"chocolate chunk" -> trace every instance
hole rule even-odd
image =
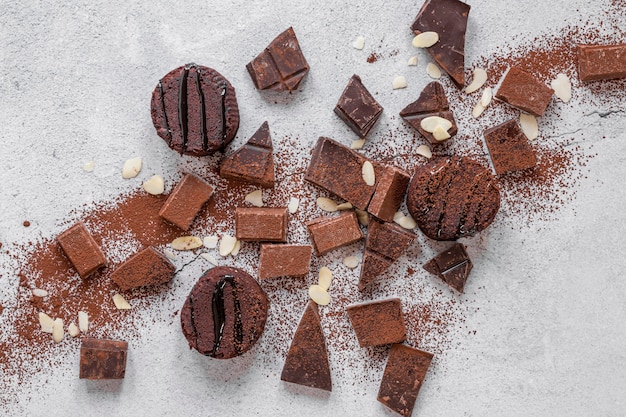
[[[394,261],[373,251],[365,250],[363,257],[358,287],[359,291],[364,291],[377,277],[381,275],[390,267],[393,262]]]
[[[626,77],[626,44],[608,45],[585,45],[577,44],[578,66],[579,79],[583,81],[604,80],[622,78]]]
[[[160,284],[168,282],[173,278],[176,268],[168,259],[152,247],[148,247],[134,255],[122,264],[111,274],[110,278],[124,291],[133,288]]]
[[[505,75],[497,91],[495,97],[525,112],[538,116],[542,116],[550,102],[554,93],[552,89],[539,81],[530,74],[512,66]]]
[[[86,278],[100,268],[106,266],[107,261],[102,251],[87,229],[84,223],[80,221],[59,235],[57,240],[66,255],[82,279]]]
[[[361,78],[353,74],[336,105],[334,111],[359,137],[364,138],[371,130],[381,116],[383,109],[380,105],[369,92],[362,83]]]
[[[80,356],[80,364],[79,379],[99,380],[104,379],[124,379],[125,373],[128,343],[123,341],[89,338],[84,338],[81,343]]]
[[[203,206],[209,199],[213,191],[213,187],[204,180],[193,174],[185,174],[182,180],[171,193],[158,214],[166,220],[184,230],[188,230],[191,224]]]
[[[462,87],[465,83],[464,74],[464,56],[465,36],[470,5],[457,0],[426,0],[410,28],[416,35],[424,32],[433,31],[439,35],[439,41],[427,49],[430,54],[444,71],[449,74],[458,87]]]
[[[194,286],[186,300],[181,311],[182,331],[190,346],[204,355],[219,359],[228,359],[245,353],[254,345],[263,332],[266,323],[269,301],[265,293],[252,276],[238,268],[220,266],[211,269],[201,276]]]
[[[490,171],[479,163],[466,157],[444,157],[435,159],[423,166],[417,168],[408,188],[407,195],[407,208],[423,233],[431,239],[440,240],[455,240],[464,236],[471,236],[485,229],[493,220],[500,206],[500,197],[497,181]]]
[[[308,245],[274,244],[261,244],[259,267],[259,278],[264,279],[285,276],[303,276],[309,273],[312,250],[312,246]]]
[[[375,191],[368,206],[367,211],[378,218],[385,221],[392,221],[395,214],[398,210],[405,197],[407,187],[410,180],[410,176],[400,169],[390,166],[385,166],[381,176],[378,181]]]
[[[392,410],[405,417],[410,417],[412,413],[419,391],[424,381],[433,356],[431,353],[423,351],[404,345],[398,344],[394,344],[391,348],[379,390],[377,400]]]
[[[406,331],[400,298],[392,298],[383,300],[374,301],[348,306],[346,310],[350,321],[361,347],[368,347],[403,342],[406,338]]]
[[[535,167],[537,160],[533,149],[515,119],[511,120],[486,130],[484,134],[490,156],[497,174],[500,175],[509,172],[527,169]]]
[[[328,191],[349,202],[355,207],[362,210],[366,210],[376,189],[376,185],[383,172],[382,166],[378,163],[368,159],[361,154],[329,138],[320,137],[313,151],[312,158],[305,175],[306,180]],[[373,186],[367,185],[363,179],[362,171],[363,165],[366,161],[370,161],[374,167],[376,182]]]
[[[152,120],[159,136],[167,143],[170,148],[182,154],[198,156],[208,155],[221,150],[235,137],[239,124],[239,113],[235,91],[230,82],[214,69],[194,64],[189,64],[172,70],[160,80],[152,94],[151,111]]]
[[[238,180],[243,180],[253,184],[257,184],[263,187],[274,187],[274,165],[272,141],[269,130],[268,123],[264,122],[254,135],[249,139],[247,143],[223,160],[220,167],[220,175],[223,177]]]
[[[447,131],[451,137],[457,134],[458,130],[453,114],[449,109],[449,104],[442,85],[439,82],[433,81],[424,88],[417,100],[407,106],[400,112],[400,116],[410,125],[417,130],[432,144],[438,144],[443,142],[436,139],[432,133],[428,132],[421,127],[421,121],[427,117],[436,116],[441,117],[450,121],[453,126]]]
[[[309,301],[292,340],[281,375],[281,380],[297,384],[328,391],[332,391],[332,382],[325,338],[321,324],[317,303]]]
[[[363,238],[363,235],[359,226],[357,218],[354,212],[345,212],[336,217],[331,217],[323,216],[309,222],[306,225],[311,235],[317,255],[323,255],[334,249],[351,244]]]
[[[290,27],[274,39],[267,48],[246,66],[256,88],[262,90],[269,89],[277,91],[291,91],[296,89],[309,70],[309,66],[301,50],[298,40],[292,27]]]
[[[464,245],[456,242],[452,247],[441,253],[422,266],[425,270],[439,277],[450,286],[462,293],[464,289],[465,284],[473,266],[468,256]]]
[[[288,215],[287,208],[261,208],[254,207],[250,208],[236,208],[236,238],[243,241],[263,241],[286,242],[287,233]]]

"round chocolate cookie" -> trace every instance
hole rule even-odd
[[[152,94],[151,105],[151,116],[158,135],[165,140],[169,147],[182,154],[198,156],[208,155],[223,149],[232,141],[239,127],[239,113],[235,91],[230,82],[214,69],[194,64],[189,64],[172,70],[160,80]]]
[[[425,235],[436,240],[455,240],[464,236],[470,236],[485,229],[493,220],[500,206],[500,196],[496,178],[492,174],[489,169],[477,162],[465,157],[443,157],[434,160],[423,166],[416,169],[407,191],[407,208]]]
[[[186,300],[181,312],[182,330],[190,346],[204,355],[220,359],[227,359],[243,354],[251,348],[263,332],[266,321],[269,301],[265,293],[253,277],[244,271],[233,267],[215,267],[204,274],[194,286]]]

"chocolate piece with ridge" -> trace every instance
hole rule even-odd
[[[165,256],[152,247],[148,247],[132,256],[117,268],[110,276],[111,280],[115,282],[123,291],[138,287],[162,284],[168,282],[173,278],[176,268]]]
[[[259,241],[286,242],[287,235],[288,215],[287,208],[268,208],[264,207],[260,208],[256,207],[246,208],[236,208],[236,238],[243,241]]]
[[[424,381],[433,357],[431,353],[423,351],[401,344],[394,344],[391,348],[387,361],[378,394],[377,400],[392,410],[405,417],[410,417],[412,413],[420,389]]]
[[[89,338],[83,338],[80,350],[80,362],[79,379],[99,380],[106,379],[124,379],[126,366],[128,343],[123,341]]]
[[[184,230],[188,230],[192,222],[200,211],[202,207],[209,199],[213,192],[213,187],[196,175],[188,173],[183,178],[179,184],[173,190],[159,212],[159,215],[166,220]]]
[[[417,130],[433,145],[444,142],[436,139],[432,133],[428,132],[421,127],[421,121],[427,117],[436,116],[449,120],[453,126],[448,130],[448,134],[452,137],[458,132],[457,126],[452,112],[449,108],[449,104],[443,87],[439,82],[433,81],[426,85],[417,100],[409,104],[400,112],[400,116],[410,125]]]
[[[608,80],[622,78],[626,77],[626,44],[606,45],[587,45],[579,44],[577,47],[579,77],[581,81]]]
[[[232,154],[223,159],[220,168],[220,175],[225,178],[241,180],[264,187],[274,187],[274,165],[272,141],[267,120],[248,141],[248,142]]]
[[[170,148],[182,154],[197,156],[209,155],[222,150],[230,143],[235,136],[239,126],[239,114],[235,90],[227,79],[214,69],[191,63],[172,70],[161,79],[152,93],[151,106],[151,116],[158,135],[167,143]]]
[[[353,75],[344,90],[335,107],[334,111],[360,138],[365,138],[376,123],[380,117],[383,111],[382,107],[365,87],[358,75]]]
[[[398,298],[389,298],[391,299],[380,300],[351,305],[346,308],[349,319],[359,342],[360,347],[368,347],[403,342],[406,338],[406,329],[402,309],[401,300]]]
[[[309,66],[301,50],[298,40],[292,27],[290,27],[275,38],[268,47],[249,63],[246,66],[256,88],[260,90],[270,89],[277,91],[291,91],[296,89],[309,70]]]
[[[293,276],[297,277],[306,275],[309,271],[312,252],[312,245],[274,244],[261,244],[259,266],[259,278],[263,279],[287,276]]]
[[[368,206],[367,211],[371,214],[382,220],[389,222],[393,220],[395,214],[398,210],[405,197],[407,187],[411,177],[401,169],[391,166],[385,166],[383,170],[382,175],[378,180],[376,188]]]
[[[107,262],[105,256],[96,242],[87,229],[84,222],[80,221],[73,226],[57,236],[57,240],[66,255],[82,279],[86,278],[102,267],[106,266]]]
[[[468,277],[473,267],[472,263],[468,256],[464,245],[456,242],[452,247],[436,256],[422,266],[425,270],[437,276],[453,288],[462,293]]]
[[[427,49],[431,56],[452,79],[459,88],[463,87],[465,82],[464,73],[464,57],[465,37],[470,6],[458,0],[426,0],[411,26],[411,30],[417,35],[424,32],[434,31],[439,35],[439,41]]]
[[[326,341],[321,324],[317,303],[309,301],[295,333],[286,358],[281,375],[281,380],[297,384],[328,391],[332,391],[332,383]]]
[[[486,130],[484,134],[488,150],[496,172],[499,175],[509,172],[517,171],[535,167],[537,161],[535,153],[532,147],[515,119],[512,119],[499,125]]]
[[[550,102],[555,91],[538,80],[530,74],[516,67],[510,67],[506,74],[497,91],[495,97],[523,111],[536,116],[542,116]]]
[[[317,255],[323,255],[334,249],[351,244],[363,238],[363,235],[359,226],[356,215],[353,211],[341,213],[338,217],[323,216],[309,222],[306,225],[311,235]]]

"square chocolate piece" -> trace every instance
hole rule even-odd
[[[532,168],[536,166],[537,159],[534,151],[520,127],[515,119],[511,120],[486,130],[484,134],[488,150],[495,169],[498,175],[504,174],[510,172]]]
[[[360,347],[366,347],[383,345],[403,342],[406,338],[406,329],[402,309],[401,300],[398,298],[392,298],[347,306],[346,309],[349,319],[358,339]]]
[[[581,81],[606,80],[622,78],[626,77],[626,44],[608,45],[585,45],[579,44],[577,47],[579,77]]]
[[[378,103],[362,83],[361,79],[358,75],[353,75],[338,101],[334,111],[359,137],[365,138],[381,116],[383,110],[382,106]]]
[[[404,199],[410,179],[409,175],[403,171],[395,167],[390,166],[386,166],[383,171],[382,175],[377,184],[376,189],[368,206],[367,211],[371,214],[380,219],[389,222],[393,221],[394,216]]]
[[[110,278],[124,291],[134,288],[160,284],[168,282],[173,278],[176,269],[169,259],[152,247],[148,247],[134,255],[127,260],[122,264],[111,274]]]
[[[276,244],[261,244],[259,267],[259,278],[263,279],[287,276],[293,276],[297,277],[307,275],[309,271],[312,252],[312,246],[308,245]]]
[[[243,241],[261,241],[286,242],[287,234],[288,215],[287,208],[264,208],[253,207],[249,208],[236,208],[236,238]]]
[[[532,75],[512,66],[505,75],[503,80],[496,93],[497,98],[523,111],[536,116],[542,116],[550,102],[554,93],[552,89],[536,79]]]
[[[84,223],[80,221],[70,228],[57,236],[57,241],[82,279],[86,278],[100,268],[106,266],[107,261],[102,251],[87,229]]]
[[[410,417],[412,413],[420,389],[424,381],[433,357],[431,353],[423,351],[404,345],[398,344],[394,344],[391,348],[377,397],[378,401],[394,411],[405,417]]]
[[[202,207],[209,199],[213,191],[213,187],[196,175],[187,173],[171,193],[158,214],[166,220],[184,230],[188,230],[192,222],[200,211]]]
[[[351,244],[363,238],[363,236],[355,213],[351,211],[345,212],[336,217],[331,217],[323,216],[309,222],[306,225],[311,235],[317,255],[323,255],[334,249]]]
[[[82,342],[80,352],[80,379],[89,379],[93,380],[110,379],[124,379],[125,373],[128,343],[124,341],[108,340],[103,339],[85,338]]]
[[[472,263],[468,256],[464,245],[456,242],[452,247],[436,256],[422,266],[425,270],[437,276],[453,288],[462,293],[468,277],[473,267]]]

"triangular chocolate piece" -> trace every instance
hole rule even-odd
[[[309,301],[294,335],[281,375],[281,380],[328,391],[332,391],[332,383],[326,343],[320,320],[317,303]]]
[[[269,130],[268,123],[264,122],[263,124],[244,146],[240,148],[222,161],[220,169],[220,175],[225,178],[245,181],[265,187],[273,187],[275,182],[274,175],[274,166],[272,142]]]
[[[464,289],[465,284],[473,266],[470,260],[463,244],[455,243],[452,247],[442,252],[422,266],[427,271],[436,275],[453,288],[462,293]]]
[[[362,260],[362,264],[358,287],[359,291],[363,291],[370,284],[390,266],[394,262],[392,260],[372,251],[366,249]]]
[[[443,142],[436,140],[432,133],[425,131],[421,126],[421,121],[427,117],[438,116],[448,120],[452,123],[452,127],[448,131],[450,137],[454,136],[458,131],[452,111],[449,110],[449,104],[443,87],[439,82],[433,81],[426,86],[422,91],[418,99],[412,103],[408,105],[400,112],[400,116],[410,125],[417,130],[432,144],[438,144]]]

